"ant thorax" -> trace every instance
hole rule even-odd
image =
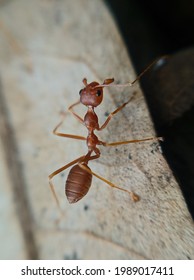
[[[94,108],[92,106],[88,106],[88,110],[84,118],[84,123],[87,129],[90,131],[92,130],[92,131],[96,129],[98,130],[99,128],[98,118],[95,112],[94,113]]]

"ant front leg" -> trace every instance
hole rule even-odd
[[[63,118],[59,123],[53,130],[53,134],[54,134],[61,137],[70,138],[80,140],[85,140],[85,142],[87,138],[82,136],[69,134],[62,133],[57,131],[59,127],[63,124],[66,114],[66,112],[62,112],[63,116]]]
[[[124,103],[120,106],[114,111],[110,113],[103,125],[98,129],[99,131],[104,129],[108,124],[114,115],[124,108],[129,102],[131,102],[134,97],[136,92],[129,98],[129,99],[128,101]]]
[[[75,107],[75,106],[80,104],[80,101],[75,102],[77,103],[73,103],[70,107],[69,105],[68,111],[72,113],[75,118],[79,120],[78,121],[82,123],[84,126],[84,120],[77,114],[73,111],[73,107]]]
[[[62,124],[64,120],[63,120],[54,128],[53,133],[54,134],[61,137],[70,138],[80,140],[86,140],[87,138],[82,136],[69,134],[62,133],[57,131],[57,130]]]

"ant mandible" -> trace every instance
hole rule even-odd
[[[68,109],[73,115],[79,121],[88,129],[88,136],[86,137],[62,133],[57,131],[63,122],[63,120],[54,128],[53,133],[57,136],[87,141],[86,142],[88,149],[88,153],[74,160],[50,174],[49,177],[49,183],[53,194],[59,207],[59,202],[51,179],[56,175],[73,165],[66,180],[65,192],[69,203],[75,203],[84,197],[87,193],[91,185],[93,175],[106,183],[110,186],[126,192],[130,195],[131,199],[135,202],[139,201],[139,196],[133,192],[122,188],[114,184],[106,179],[95,173],[89,168],[88,163],[90,161],[100,157],[100,151],[97,147],[98,145],[109,146],[113,146],[131,143],[148,141],[153,140],[162,140],[162,137],[152,137],[144,139],[139,139],[110,143],[104,142],[98,139],[94,132],[95,130],[100,131],[104,129],[115,114],[121,110],[133,99],[134,95],[131,96],[128,101],[124,103],[115,110],[110,113],[103,125],[99,126],[98,118],[94,110],[94,108],[100,105],[103,99],[103,88],[112,86],[115,87],[120,87],[131,86],[143,76],[158,60],[157,59],[149,65],[133,82],[124,84],[113,84],[114,78],[105,79],[102,85],[94,81],[88,84],[86,78],[83,79],[84,88],[80,90],[80,100],[69,107]],[[73,107],[81,103],[87,107],[87,112],[84,119],[74,112]]]

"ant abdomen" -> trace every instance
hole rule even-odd
[[[65,192],[69,203],[75,203],[84,197],[87,193],[91,185],[92,179],[92,174],[91,174],[84,169],[79,166],[81,165],[75,164],[71,169],[67,178],[65,189]],[[85,166],[90,170],[90,169],[87,164],[82,164]]]

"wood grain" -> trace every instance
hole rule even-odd
[[[49,190],[48,176],[51,172],[87,152],[85,144],[75,140],[65,139],[52,135],[52,130],[60,119],[59,112],[78,99],[84,76],[90,81],[95,80],[102,83],[104,79],[114,77],[118,83],[134,80],[135,75],[124,44],[114,21],[103,1],[82,0],[78,1],[33,1],[15,0],[3,5],[0,11],[0,41],[1,81],[8,115],[13,129],[24,176],[26,197],[28,202],[28,209],[30,216],[30,227],[33,231],[34,241],[40,259],[194,259],[194,227],[178,185],[162,155],[159,143],[155,142],[134,144],[101,149],[102,157],[89,165],[94,171],[124,188],[135,191],[142,199],[137,203],[133,203],[126,193],[110,188],[97,179],[93,179],[93,184],[87,196],[75,205],[69,205],[64,194],[64,187],[68,171],[54,179],[55,189],[64,213],[62,217]],[[120,113],[114,117],[107,130],[98,135],[103,140],[109,142],[150,137],[155,134],[148,110],[140,88],[136,85],[132,88],[106,90],[103,106],[97,110],[101,124],[105,119],[107,114],[124,102],[136,91],[135,99]],[[86,130],[69,115],[62,129],[67,133],[85,135]],[[20,193],[14,202],[16,208],[20,202]],[[85,108],[78,108],[79,114],[84,114]],[[3,251],[1,257],[5,256]]]

